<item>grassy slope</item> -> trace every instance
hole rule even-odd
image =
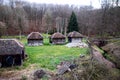
[[[49,44],[49,40],[46,38],[46,34],[44,37],[45,38],[44,41],[44,45],[42,46],[35,46],[33,47],[27,46],[27,42],[26,37],[22,37],[22,38],[21,42],[25,44],[26,52],[28,55],[28,59],[24,62],[23,67],[27,67],[29,65],[34,64],[38,66],[39,67],[48,69],[53,70],[55,69],[57,64],[58,64],[62,61],[68,60],[72,60],[79,57],[80,54],[82,54],[86,53],[87,49],[85,48],[79,49],[81,48],[68,48],[64,46],[66,45],[53,45]],[[14,38],[16,38],[15,36]],[[12,37],[13,39],[13,36]]]

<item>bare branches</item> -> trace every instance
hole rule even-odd
[[[20,33],[20,30],[23,33],[29,33],[33,31],[45,32],[49,33],[60,32],[66,35],[67,28],[69,19],[70,16],[72,11],[74,11],[76,15],[78,23],[79,30],[78,31],[83,34],[89,36],[99,35],[103,36],[108,35],[113,36],[117,34],[118,36],[119,34],[120,29],[119,25],[120,27],[119,21],[120,23],[120,11],[118,6],[120,1],[118,0],[100,0],[100,1],[102,5],[100,6],[103,6],[102,9],[93,9],[93,7],[91,6],[86,6],[78,7],[66,5],[62,5],[42,4],[38,4],[30,3],[19,0],[9,0],[8,4],[3,4],[3,2],[5,0],[0,0],[0,9],[0,21],[2,21],[6,23],[7,27],[7,32],[10,34],[16,34]],[[61,18],[59,20],[55,20],[59,17]],[[115,7],[114,8],[115,2],[117,6]],[[11,27],[12,29],[14,31],[11,31]],[[110,2],[111,1],[113,2]]]

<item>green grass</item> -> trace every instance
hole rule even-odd
[[[71,61],[79,57],[80,54],[86,54],[87,50],[87,48],[69,48],[64,45],[52,45],[50,44],[48,39],[44,33],[45,37],[44,35],[44,45],[42,46],[27,46],[27,41],[26,37],[22,37],[21,42],[25,44],[25,49],[28,56],[28,57],[25,61],[23,65],[24,68],[25,66],[25,68],[29,66],[30,65],[34,64],[38,66],[36,67],[43,68],[51,70],[55,70],[57,65],[61,62],[64,61]]]
[[[47,45],[43,46],[33,47],[28,47],[27,45],[26,50],[27,55],[28,53],[29,58],[26,63],[33,64],[37,64],[41,67],[43,68],[47,68],[53,70],[55,69],[56,65],[60,63],[62,61],[68,60],[72,60],[79,57],[79,55],[86,52],[86,49],[74,48],[68,48],[63,45]]]

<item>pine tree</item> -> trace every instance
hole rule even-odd
[[[74,31],[79,31],[78,26],[78,24],[76,16],[74,12],[72,12],[68,25],[68,29],[67,27],[68,31],[67,30],[68,33]]]

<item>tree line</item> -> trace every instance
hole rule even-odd
[[[72,5],[64,5],[42,4],[30,3],[25,1],[17,0],[0,0],[0,22],[5,24],[4,29],[3,28],[0,23],[0,35],[10,35],[27,34],[31,32],[36,31],[43,33],[47,33],[51,34],[55,32],[59,32],[64,34],[66,35],[68,31],[70,19],[70,17],[73,11],[75,13],[77,20],[77,27],[78,27],[77,31],[78,31],[82,34],[89,36],[120,36],[120,23],[119,25],[120,19],[120,11],[119,0],[100,0],[101,4],[101,8],[99,9],[95,9],[91,6],[93,5],[86,6],[82,6],[80,7]]]

